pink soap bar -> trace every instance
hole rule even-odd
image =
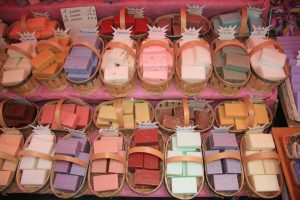
[[[167,52],[163,52],[165,53],[146,53],[142,54],[141,61],[142,66],[144,67],[161,66],[168,66],[167,57]]]
[[[124,164],[118,161],[114,160],[110,160],[109,165],[109,171],[107,172],[112,173],[123,174],[124,170],[124,166],[125,168]],[[125,151],[119,151],[118,154],[119,155],[124,158],[125,158]]]
[[[0,152],[6,153],[10,155],[16,156],[17,153],[19,149],[19,146],[10,145],[4,144],[0,144]]]
[[[22,82],[25,78],[26,77],[26,73],[24,69],[16,69],[14,70],[4,71],[3,73],[2,84],[5,86],[12,86]]]
[[[162,53],[166,52],[166,49],[164,47],[160,46],[154,46],[156,45],[152,46],[151,46],[143,49],[143,53],[154,53],[152,52],[158,53]]]
[[[118,182],[118,175],[116,174],[108,174],[110,175],[106,175],[94,176],[93,179],[94,187],[94,191],[98,192],[109,191],[118,189],[119,185]]]
[[[92,166],[91,172],[94,173],[106,173],[107,165],[108,161],[107,163],[107,159],[101,159],[103,160],[99,160],[93,161]]]
[[[153,71],[147,70],[143,72],[143,78],[148,80],[151,81],[163,81],[167,80],[168,76],[168,71]]]
[[[113,137],[109,136],[111,137],[102,137],[101,140],[113,140],[117,141],[118,145],[118,149],[119,151],[123,150],[123,140],[124,142],[123,137],[117,137],[111,136]]]
[[[118,143],[117,141],[109,140],[96,140],[98,141],[94,141],[94,154],[99,153],[104,153],[108,152],[113,153],[118,153]]]
[[[53,104],[49,105],[45,105],[43,109],[42,115],[40,120],[41,124],[46,125],[46,124],[50,124],[52,123],[54,119],[55,105]]]
[[[85,106],[77,106],[76,110],[76,114],[77,114],[79,118],[78,121],[77,128],[84,128],[89,123],[90,117],[90,111],[89,107]]]
[[[76,105],[74,104],[64,104],[63,103],[62,108],[61,110],[66,112],[75,113],[76,109]]]
[[[77,127],[78,119],[78,115],[73,113],[62,111],[61,114],[61,123],[62,125],[67,127],[70,128],[75,129]]]
[[[21,145],[22,137],[21,133],[20,135],[14,134],[2,134],[0,137],[0,143],[5,144],[19,146]]]

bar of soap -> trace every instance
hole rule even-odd
[[[0,139],[0,143],[2,144],[6,144],[10,145],[19,146],[21,145],[22,137],[22,135],[12,134],[1,134]]]
[[[238,147],[237,140],[235,136],[235,134],[227,133],[212,133],[209,137],[209,142],[211,149],[217,150],[232,149],[237,149]]]
[[[95,155],[97,153],[118,153],[118,141],[114,140],[98,140],[94,141],[94,151]]]
[[[203,164],[199,163],[191,162],[186,162],[186,166],[187,172],[186,171],[187,176],[202,177],[204,176],[204,173]],[[202,152],[186,152],[186,155],[189,156],[193,156],[198,157],[202,159]]]
[[[186,50],[182,51],[182,57],[181,55],[182,61],[182,66],[194,66],[195,64],[196,54],[195,49],[193,46],[192,48],[184,49]]]
[[[276,68],[282,68],[284,66],[286,59],[286,55],[283,53],[281,53],[276,50],[268,48],[263,48],[259,59],[259,63],[269,67]]]
[[[72,141],[76,141],[80,143],[81,149],[80,147],[80,152],[88,153],[89,151],[89,147],[90,145],[87,139],[85,138],[79,138],[71,137],[73,138],[69,138],[66,140]]]
[[[87,169],[77,164],[73,163],[71,167],[70,174],[84,177],[87,171]],[[80,152],[77,158],[86,163],[88,163],[90,155],[87,153]]]
[[[221,68],[221,75],[222,75],[224,80],[232,83],[239,83],[244,81],[248,78],[247,77],[246,73],[234,71],[228,70],[224,68]]]
[[[258,74],[262,77],[266,79],[275,81],[282,80],[286,78],[286,76],[285,72],[283,68],[277,69],[278,68],[273,68],[262,65],[260,65],[255,69],[257,73]]]
[[[52,168],[53,162],[50,160],[43,159],[39,158],[38,161],[36,169],[46,169],[51,170]],[[53,151],[52,156],[54,153]]]
[[[195,112],[191,111],[188,113],[190,113],[190,117],[191,119],[191,114],[194,113],[195,117],[195,125],[197,125],[197,128],[201,129],[205,129],[208,128],[209,122],[209,116],[207,112],[203,111],[196,110]]]
[[[6,153],[12,155],[12,156],[16,156],[17,152],[18,152],[19,148],[18,146],[9,145],[5,144],[0,144],[0,152]]]
[[[244,118],[248,116],[247,108],[246,107],[244,103],[240,102],[233,102],[231,103],[225,103],[224,106],[225,110],[225,114],[227,117],[238,118]]]
[[[13,171],[15,171],[17,166],[17,164],[13,162],[6,160],[5,160],[3,165],[2,170]]]
[[[48,124],[51,124],[54,118],[55,106],[56,105],[45,105],[43,108],[40,122],[42,122],[40,123],[44,125]]]
[[[4,171],[0,170],[0,186],[7,186],[10,181],[12,176],[13,176],[13,171]]]
[[[234,159],[230,159],[226,158],[227,159],[222,159],[222,164],[224,173],[231,174],[240,174],[242,173],[241,166],[241,162],[238,160]],[[238,155],[240,154],[238,150],[226,150],[223,152],[228,152],[237,153]]]
[[[28,30],[33,31],[40,31],[45,30],[48,24],[48,18],[46,17],[33,17],[35,18],[31,18],[27,20],[27,26]]]
[[[219,121],[221,126],[230,126],[234,124],[234,119],[230,117],[225,116],[225,110],[224,106],[219,106],[218,109],[218,115]]]
[[[171,180],[172,189],[172,193],[177,194],[193,194],[197,193],[197,182],[196,177],[172,177]]]
[[[201,136],[199,132],[180,132],[180,131],[176,133],[177,141],[177,147],[178,149],[183,148],[185,149],[188,148],[200,149],[201,147]]]
[[[118,150],[121,151],[123,150],[123,144],[124,140],[123,137],[112,136],[104,137],[106,136],[102,137],[101,136],[101,140],[113,140],[117,141],[118,145]]]
[[[152,170],[140,169],[136,169],[134,175],[134,184],[136,187],[139,186],[158,186],[160,182],[160,170]]]
[[[73,129],[75,129],[77,127],[79,118],[77,114],[63,111],[61,111],[61,124],[66,127]]]
[[[17,69],[18,66],[21,60],[21,58],[16,57],[18,58],[9,57],[5,62],[3,66],[3,69],[6,70],[10,70]]]
[[[148,146],[154,145],[158,145],[158,129],[154,128],[155,129],[139,129],[134,131],[134,139],[135,145],[140,146],[145,146],[150,145]]]
[[[143,71],[143,78],[150,82],[159,82],[164,81],[168,79],[168,71],[163,69],[159,69],[149,70],[148,69]]]
[[[104,105],[102,106],[100,106],[100,108],[99,113],[97,119],[97,124],[100,120],[101,119],[106,121],[117,122],[117,117],[116,112],[114,106]]]
[[[124,166],[125,168],[124,164],[118,161],[114,160],[111,159],[109,163],[109,166],[108,173],[110,173],[123,174],[124,170]],[[125,158],[125,151],[119,151],[118,154],[120,156],[124,158]]]
[[[221,160],[216,160],[218,161],[209,162],[211,163],[206,163],[207,174],[209,175],[216,174],[221,174],[223,173]],[[205,157],[216,154],[220,153],[219,152],[219,150],[208,150],[203,153],[205,153]]]
[[[40,186],[44,184],[48,175],[49,171],[50,170],[38,170],[35,169],[31,170],[23,170],[23,172],[21,178],[21,185],[27,186],[25,185],[34,186]]]
[[[31,54],[34,52],[34,48],[32,43],[30,42],[22,42],[20,43],[12,44],[12,46],[15,46],[22,49],[23,50],[28,53]],[[15,58],[24,58],[25,56],[21,53],[20,53],[17,51],[10,49],[9,50],[8,48],[7,53],[10,56],[8,57]]]
[[[128,157],[128,166],[129,170],[133,171],[137,168],[143,168],[143,157],[144,159],[143,153],[132,153],[134,154],[130,154]]]
[[[105,175],[93,176],[93,178],[94,188],[93,186],[94,191],[99,192],[110,191],[117,190],[119,187],[118,178],[118,174],[107,174],[109,175]]]
[[[140,103],[136,103],[134,104],[135,108],[135,117],[136,121],[141,122],[147,122],[151,121],[150,119],[150,115],[149,106],[147,102],[142,102]]]
[[[267,110],[265,104],[253,104],[254,111],[256,120],[257,123],[261,125],[266,124],[270,123],[269,122],[269,118]]]
[[[38,73],[38,76],[42,78],[46,78],[54,76],[59,70],[61,66],[60,63],[56,62],[54,63],[53,63],[48,67],[44,69]]]
[[[275,147],[275,146],[272,135],[270,134],[250,134],[246,136],[245,137],[245,141],[247,148],[247,150],[254,151],[261,151],[259,150],[269,151],[273,150]]]
[[[130,115],[125,115],[123,116],[124,122],[124,128],[133,128],[135,127],[134,116],[133,114],[128,114]]]
[[[179,148],[181,149],[177,148],[177,138],[176,137],[172,137],[172,150],[175,151],[190,152],[192,152],[196,150],[196,149],[192,147],[193,148]]]
[[[214,174],[212,180],[214,189],[217,191],[238,191],[239,189],[239,184],[237,174]]]
[[[264,174],[264,169],[263,160],[256,160],[252,161],[249,161],[246,165],[247,170],[247,174],[252,175],[259,175]],[[251,155],[255,153],[259,153],[261,151],[245,151],[245,156],[247,156]]]
[[[169,163],[168,162],[166,171],[168,176],[182,176],[183,172],[183,162],[171,162],[173,163]],[[179,151],[168,151],[167,154],[167,158],[170,158],[176,156],[180,156],[184,155],[183,152]]]
[[[72,163],[71,162],[63,161],[56,161],[54,169],[54,172],[64,173],[65,174],[69,174],[70,172],[71,167]]]
[[[102,159],[100,160],[96,160],[92,162],[92,167],[91,172],[94,173],[106,173],[107,169],[107,165],[108,163],[107,159]]]
[[[184,125],[184,123],[182,118],[178,118],[173,116],[167,116],[169,115],[165,116],[164,117],[163,121],[163,125],[165,128],[169,128],[174,130],[178,127],[176,126],[183,127]]]
[[[22,82],[25,78],[26,77],[26,73],[24,69],[14,69],[16,70],[11,70],[5,71],[3,72],[2,85],[7,86],[12,86]]]
[[[280,190],[280,187],[278,181],[277,175],[253,175],[249,176],[251,182],[253,187],[254,187],[255,191],[260,192],[275,192]]]
[[[44,50],[31,60],[31,63],[35,70],[36,69],[37,71],[41,71],[43,70],[47,67],[54,63],[56,58],[54,53],[49,50]]]
[[[157,169],[158,171],[160,163],[160,159],[158,157],[151,154],[144,153],[144,157],[143,166],[144,169]],[[151,148],[153,148],[157,150],[159,150],[159,147],[157,146],[151,146]]]
[[[263,163],[265,174],[275,175],[280,173],[279,164],[277,160],[268,159],[264,159],[263,162]]]
[[[127,115],[128,114],[133,114],[133,110],[134,104],[132,100],[123,100],[122,103],[123,113]]]
[[[59,139],[56,145],[55,153],[58,154],[73,156],[78,156],[81,148],[81,144],[77,141],[73,141],[66,139]]]
[[[104,80],[108,82],[111,82],[119,84],[126,83],[129,79],[129,67],[127,66],[120,66],[116,67],[113,67],[105,68],[104,73]]]
[[[246,55],[246,51],[243,49],[239,47],[235,46],[227,46],[223,48],[222,48],[221,52],[221,56],[223,57],[227,54],[230,53],[235,54]]]
[[[54,183],[54,185],[53,183],[55,189],[62,190],[70,191],[74,192],[78,190],[81,181],[81,177],[80,176],[65,174],[61,174],[57,173],[55,176]]]
[[[235,54],[231,54],[227,53],[225,57],[225,69],[231,70],[234,71],[243,72],[245,73],[249,71],[250,69],[250,61],[248,56],[244,55]]]
[[[236,118],[234,119],[235,125],[236,126],[234,126],[236,130],[244,130],[248,128],[248,119],[246,118],[242,119],[244,118]],[[255,123],[253,125],[254,127],[256,123],[257,124],[256,120]]]
[[[196,83],[201,81],[205,79],[206,77],[205,67],[203,66],[182,66],[181,73],[181,78],[186,81],[192,83]]]

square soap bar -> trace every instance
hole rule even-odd
[[[283,68],[284,65],[286,60],[286,55],[283,53],[281,53],[276,50],[268,48],[264,48],[262,51],[259,59],[259,63],[266,66],[274,68]]]
[[[135,127],[134,116],[133,114],[128,114],[130,115],[125,115],[123,116],[124,124],[124,128],[130,128],[130,129]]]
[[[95,155],[97,153],[118,153],[118,141],[114,140],[98,140],[94,141],[94,151]]]
[[[177,141],[177,148],[180,149],[180,148],[187,149],[185,148],[191,149],[189,148],[200,149],[201,147],[201,136],[199,132],[180,132],[180,131],[176,133]]]
[[[160,159],[158,157],[151,154],[144,153],[144,161],[143,165],[144,169],[157,169],[158,171],[160,163]],[[157,146],[152,146],[151,148],[158,150],[159,150],[159,147]]]
[[[205,67],[203,66],[182,66],[181,73],[181,78],[185,81],[192,83],[196,83],[201,81],[205,79],[206,77]]]
[[[268,113],[266,107],[266,105],[264,104],[253,104],[254,111],[255,115],[255,117],[257,124],[261,125],[268,124],[269,122],[269,118]]]
[[[108,174],[109,173],[123,174],[125,166],[124,165],[124,164],[118,161],[110,159],[109,164]],[[125,158],[125,151],[119,151],[118,154],[120,156],[124,158]]]
[[[115,108],[114,106],[104,105],[102,107],[101,105],[99,112],[97,120],[97,122],[102,119],[102,120],[114,122],[117,122],[117,117],[116,113]]]
[[[222,159],[222,164],[224,173],[229,174],[240,174],[242,173],[242,169],[241,162],[238,160],[234,159],[230,159],[226,158],[228,159]],[[240,154],[238,150],[225,150],[225,152],[230,152]]]
[[[247,109],[244,103],[240,102],[234,102],[230,103],[225,103],[224,106],[225,110],[225,114],[227,117],[238,118],[246,118],[248,115]]]
[[[247,173],[250,175],[259,175],[264,174],[264,171],[263,160],[257,160],[253,161],[249,161],[246,166],[247,170]],[[261,151],[245,151],[245,156],[247,156],[251,155],[255,153],[259,153]]]
[[[35,70],[40,71],[44,70],[47,67],[54,63],[56,58],[54,53],[52,51],[48,50],[44,50],[31,60],[31,64],[34,68]]]
[[[105,175],[93,176],[94,190],[94,191],[99,192],[110,191],[117,190],[119,187],[118,178],[118,174],[107,174],[109,175]]]
[[[0,138],[0,142],[1,144],[5,144],[17,146],[20,146],[21,144],[22,139],[22,135],[21,134],[17,135],[19,134],[1,134]]]
[[[91,172],[94,173],[107,173],[107,166],[108,162],[107,159],[100,159],[102,160],[97,160],[92,162],[92,167]]]
[[[26,186],[26,185],[31,186],[40,186],[44,184],[46,180],[46,178],[49,172],[49,170],[38,170],[32,169],[34,170],[23,170],[23,172],[21,178],[21,185]]]
[[[187,172],[186,171],[187,176],[202,177],[204,176],[204,171],[203,164],[199,163],[191,162],[186,162],[186,166]],[[186,152],[186,155],[189,156],[194,156],[202,159],[202,152]]]
[[[221,160],[216,160],[218,161],[209,162],[211,163],[206,163],[207,174],[209,175],[216,174],[221,174],[223,173]],[[219,153],[219,150],[208,150],[203,153],[205,153],[205,157]]]
[[[14,69],[16,70],[11,70],[5,71],[3,72],[2,85],[7,86],[12,86],[22,82],[25,79],[26,75],[26,71],[23,69]]]
[[[167,166],[166,172],[168,173],[165,173],[169,176],[182,176],[183,172],[183,162],[175,162],[171,163],[168,163]],[[167,158],[170,158],[176,156],[180,156],[184,155],[183,152],[179,151],[168,151],[167,154]]]
[[[2,170],[13,171],[15,171],[17,167],[17,164],[13,162],[6,160],[5,160],[3,165]]]
[[[160,171],[161,170],[152,170],[140,169],[136,169],[134,175],[134,185],[137,186],[158,186],[160,182],[160,176],[161,178]]]
[[[196,177],[173,177],[171,178],[172,192],[175,194],[193,194],[197,193],[197,182]]]
[[[70,191],[74,192],[78,190],[81,179],[81,177],[74,175],[65,174],[61,174],[57,173],[55,176],[54,183],[54,188],[59,190],[63,190]]]
[[[158,129],[156,128],[152,128],[154,129],[139,129],[134,131],[134,139],[135,145],[140,146],[145,146],[158,145]]]
[[[238,147],[237,140],[235,134],[229,133],[212,133],[209,137],[209,142],[211,149],[217,150],[232,149],[237,149]]]
[[[59,139],[56,145],[55,153],[58,154],[73,156],[78,156],[81,148],[81,144],[77,141],[74,141],[66,139]]]
[[[126,114],[133,114],[133,112],[134,104],[132,100],[128,99],[127,100],[123,100],[122,103],[123,113]]]
[[[239,184],[237,174],[214,174],[212,180],[213,178],[213,186],[216,191],[238,191],[239,189]]]
[[[104,73],[104,80],[108,82],[112,82],[121,84],[122,83],[126,83],[129,79],[129,67],[127,66],[119,66],[117,67],[109,67],[105,68]]]
[[[124,140],[123,137],[111,136],[104,136],[100,138],[102,139],[100,140],[112,140],[117,141],[118,145],[118,150],[121,151],[123,150],[123,144]]]
[[[228,53],[225,57],[225,68],[229,70],[241,72],[247,73],[250,69],[250,62],[249,57],[245,55],[233,54]]]
[[[70,171],[70,174],[79,176],[84,177],[86,175],[87,169],[77,164],[73,163]],[[89,157],[91,156],[87,153],[80,152],[77,158],[81,160],[86,163],[90,162],[89,161]]]
[[[254,151],[264,150],[265,151],[270,151],[274,149],[275,147],[275,146],[272,135],[270,134],[247,134],[249,135],[245,136],[245,141],[247,148],[247,150]]]
[[[85,138],[79,138],[71,137],[73,138],[69,138],[66,140],[77,142],[79,142],[81,147],[80,150],[80,152],[88,153],[89,151],[89,145],[90,147],[88,140]]]
[[[220,124],[220,125],[225,126],[230,126],[234,124],[234,119],[230,117],[225,116],[225,110],[224,106],[219,106],[218,109],[218,116]]]
[[[54,169],[54,172],[62,173],[67,174],[71,173],[70,172],[70,171],[72,164],[71,162],[63,161],[56,161]]]
[[[232,83],[239,83],[243,82],[247,80],[247,76],[246,73],[234,71],[228,70],[224,68],[221,68],[221,75],[222,75],[224,80],[229,82]]]
[[[137,168],[143,168],[143,163],[144,163],[143,159],[144,159],[143,153],[132,153],[134,154],[130,154],[128,157],[128,166],[129,170],[133,171]]]
[[[10,181],[12,176],[13,176],[13,171],[4,171],[0,170],[0,186],[5,187],[3,186],[7,186]]]
[[[257,192],[275,192],[280,190],[280,187],[278,181],[277,175],[252,175],[248,178],[250,178],[250,182],[251,182],[254,188]]]

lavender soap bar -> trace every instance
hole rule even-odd
[[[206,163],[207,174],[209,175],[216,174],[221,174],[223,173],[221,160],[216,160],[218,161],[209,162],[211,163]],[[210,151],[205,151],[205,157],[219,153],[219,150],[208,150]]]
[[[213,185],[215,190],[218,191],[237,191],[239,190],[239,186],[238,181],[237,174],[220,174],[216,175],[213,175]]]
[[[54,188],[56,189],[70,191],[74,192],[78,190],[80,183],[82,178],[78,176],[74,175],[62,174],[56,174],[54,182]]]
[[[81,144],[77,141],[73,141],[66,139],[59,139],[57,145],[56,144],[56,149],[55,153],[58,154],[60,154],[72,156],[78,156],[81,148]]]
[[[80,143],[81,145],[80,152],[88,153],[89,149],[89,143],[87,139],[83,138],[68,138],[69,141],[73,141],[77,142],[76,141]]]
[[[54,172],[68,174],[70,171],[71,167],[71,163],[66,161],[56,161],[55,165]]]
[[[209,140],[210,148],[214,150],[234,149],[238,149],[238,146],[236,138],[234,134],[228,133],[212,133],[209,138]]]
[[[240,174],[241,172],[241,164],[239,160],[233,159],[222,159],[222,164],[224,173],[231,174]],[[225,152],[229,152],[238,153],[239,155],[239,151],[237,150],[225,150]]]
[[[81,177],[85,176],[86,172],[86,169],[83,167],[77,164],[72,164],[72,165],[71,169],[70,174],[74,175],[83,176]],[[85,153],[79,153],[79,154],[78,158],[83,161],[83,162],[88,163],[89,159],[89,154]]]

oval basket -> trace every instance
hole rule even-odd
[[[155,108],[155,121],[159,122],[159,126],[165,131],[169,133],[171,133],[175,132],[175,129],[173,129],[167,128],[162,125],[162,120],[160,114],[160,110],[165,109],[171,109],[177,106],[181,106],[183,107],[184,117],[184,126],[189,126],[190,124],[190,108],[193,103],[196,106],[192,106],[194,110],[206,111],[209,116],[209,122],[207,127],[203,129],[197,128],[195,129],[201,132],[206,132],[212,128],[214,123],[215,117],[214,111],[212,107],[208,102],[201,100],[191,100],[189,101],[185,99],[181,99],[183,100],[163,100],[159,102]]]
[[[244,137],[247,135],[244,135],[241,140],[241,144],[240,146],[243,163],[244,172],[245,174],[245,178],[248,190],[247,192],[249,196],[259,198],[269,199],[274,198],[280,195],[283,187],[283,176],[282,171],[280,165],[280,161],[278,156],[275,150],[269,152],[269,151],[257,153],[247,156],[243,153],[246,151],[246,147],[244,143]],[[262,160],[264,159],[269,159],[276,160],[278,161],[279,169],[279,173],[277,176],[280,187],[280,191],[276,192],[256,192],[248,177],[247,171],[247,167],[246,167],[248,162],[258,160]]]
[[[214,73],[212,75],[210,81],[211,86],[221,94],[225,96],[233,96],[239,93],[241,89],[243,89],[246,84],[247,84],[249,80],[251,75],[250,70],[247,74],[247,78],[245,81],[238,83],[233,83],[226,81],[221,77],[217,71],[215,66],[214,57],[219,53],[222,48],[229,46],[233,46],[238,47],[244,50],[247,55],[247,50],[243,44],[236,40],[231,40],[233,41],[225,41],[216,46],[216,48],[212,53],[212,60]]]
[[[35,126],[37,124],[38,118],[38,113],[39,109],[37,105],[33,102],[30,102],[25,99],[9,99],[0,102],[0,126],[3,128],[11,128],[13,127],[8,127],[6,123],[5,124],[4,114],[3,116],[4,109],[4,105],[7,103],[15,102],[21,104],[28,105],[32,105],[36,110],[35,118],[34,119],[31,123],[26,126],[22,127],[14,127],[18,130],[26,130],[31,128],[31,126]]]
[[[187,28],[186,25],[186,20],[187,22],[186,15],[186,9],[184,8],[180,8],[180,14],[172,14],[164,15],[155,19],[154,24],[157,28],[158,26],[158,24],[161,19],[169,18],[172,19],[176,16],[178,16],[180,17],[181,25],[181,32],[182,34],[185,30],[183,29]],[[209,20],[206,17],[202,16],[200,17],[204,20],[207,27],[206,29],[200,30],[199,37],[205,37],[209,35],[211,29],[211,25]],[[182,35],[166,35],[167,37],[168,38],[172,40],[176,40],[182,37],[180,36]]]
[[[182,52],[187,49],[190,48],[197,46],[204,48],[211,52],[211,50],[209,44],[205,40],[201,39],[197,40],[191,41],[189,41],[180,47],[178,41],[175,45],[176,49],[176,68],[175,83],[178,90],[185,95],[190,96],[195,96],[200,94],[207,85],[208,82],[211,76],[213,70],[211,67],[210,71],[204,80],[202,80],[196,83],[192,83],[184,80],[181,78],[182,58]]]
[[[22,96],[26,96],[32,94],[38,88],[39,84],[37,80],[32,76],[32,70],[23,81],[15,85],[5,86],[3,84],[3,87],[9,91],[17,94]],[[8,45],[7,48],[22,54],[23,55],[28,59],[31,60],[32,58],[32,56],[28,53],[22,49],[16,46]]]
[[[89,190],[95,195],[102,198],[117,196],[118,193],[120,193],[123,187],[125,182],[126,172],[126,158],[124,158],[115,153],[99,153],[97,154],[92,154],[91,158],[90,159],[90,165],[88,175],[88,182]],[[124,164],[123,165],[124,167],[123,174],[118,174],[118,180],[119,188],[115,190],[111,191],[99,192],[94,191],[93,186],[94,186],[93,179],[95,175],[91,170],[93,161],[100,160],[102,159],[111,159],[117,161]],[[126,139],[122,132],[117,132],[119,133],[112,135],[115,136],[122,137],[123,139],[123,149],[127,156],[127,146]],[[102,134],[104,135],[98,135],[95,139],[94,141],[99,140],[102,138],[100,137],[105,137],[106,135]],[[107,134],[107,136],[113,136],[108,134]]]
[[[88,42],[86,41],[76,41],[72,43],[69,53],[75,45],[76,46],[83,46],[90,49],[98,58],[98,64],[93,74],[87,80],[81,81],[75,81],[70,79],[66,73],[66,77],[69,83],[77,92],[81,93],[86,94],[96,91],[101,86],[101,82],[98,77],[99,77],[99,73],[98,70],[100,66],[101,60],[101,56],[98,50]],[[102,39],[100,37],[100,43],[101,41],[102,45],[104,44]]]
[[[126,166],[126,181],[131,190],[138,194],[143,195],[147,195],[152,193],[158,190],[162,184],[164,179],[164,149],[165,147],[162,133],[158,130],[158,134],[159,150],[146,146],[135,146],[134,141],[134,132],[130,138]],[[147,186],[139,187],[135,187],[134,182],[134,173],[130,172],[128,168],[128,164],[129,156],[134,153],[144,153],[152,155],[158,157],[160,160],[160,183],[155,187]]]
[[[167,163],[178,162],[184,162],[182,161],[197,163],[203,164],[203,158],[204,157],[200,158],[193,156],[176,156],[169,158],[168,159],[167,152],[168,150],[172,150],[171,145],[172,147],[172,138],[176,136],[176,132],[175,134],[171,135],[167,141],[166,143],[165,154],[165,168],[166,170],[167,168]],[[175,194],[173,193],[171,188],[172,186],[171,181],[171,177],[167,177],[167,173],[165,169],[165,182],[166,186],[166,187],[169,193],[174,197],[178,199],[186,200],[187,199],[191,199],[197,196],[200,192],[201,191],[205,181],[204,178],[204,176],[200,177],[197,177],[197,193],[193,194]],[[197,152],[202,151],[200,146],[200,148],[199,151],[195,151]],[[204,171],[203,169],[203,173],[204,175]]]
[[[251,64],[251,69],[252,75],[248,83],[248,87],[252,90],[260,92],[272,92],[272,90],[276,88],[282,83],[283,83],[286,78],[282,80],[276,81],[266,79],[260,76],[255,70]],[[259,52],[261,52],[264,47],[272,45],[282,53],[284,53],[283,49],[282,49],[280,44],[276,41],[271,39],[268,39],[268,40],[254,47],[249,53],[249,57],[250,57]],[[286,77],[288,77],[289,73],[289,66],[288,61],[286,61],[284,67],[284,69]]]
[[[150,82],[144,79],[142,73],[143,70],[141,66],[138,70],[139,81],[140,79],[140,85],[142,88],[148,92],[153,95],[159,95],[164,92],[170,87],[174,73],[174,68],[175,62],[173,58],[173,63],[172,69],[169,73],[168,71],[168,76],[167,80],[160,82],[154,83],[156,82]],[[144,49],[151,46],[158,46],[162,47],[166,49],[168,53],[170,53],[172,57],[174,58],[174,47],[173,43],[169,40],[168,39],[168,44],[160,40],[148,40],[150,41],[145,41],[141,46],[139,50],[139,54],[138,62],[140,66],[140,61],[141,55]]]
[[[300,159],[300,153],[297,152],[297,144],[299,144],[300,140],[296,139],[297,138],[299,138],[300,139],[300,133],[296,133],[291,136],[284,136],[283,139],[283,143],[285,155],[290,159]],[[291,144],[291,139],[294,140]],[[292,139],[293,136],[295,139]]]
[[[244,185],[244,175],[241,157],[240,155],[240,151],[241,150],[237,149],[239,151],[238,153],[230,152],[223,152],[205,157],[204,156],[205,168],[205,176],[207,184],[212,192],[219,197],[231,197],[236,195],[243,189]],[[239,190],[235,191],[231,191],[222,192],[216,191],[214,190],[212,181],[209,179],[209,175],[207,173],[207,163],[213,162],[214,161],[221,160],[224,159],[233,159],[238,160],[240,161],[241,173],[242,174],[238,174]],[[211,133],[212,132],[208,132],[203,139],[202,145],[202,149],[204,153],[209,147],[209,139],[208,139]]]
[[[50,181],[50,185],[52,193],[59,198],[69,199],[70,198],[77,198],[85,194],[85,193],[88,188],[87,180],[89,169],[89,163],[84,162],[78,158],[65,155],[54,155],[53,158],[54,161],[53,166],[55,166],[56,162],[56,161],[60,161],[69,162],[77,164],[86,169],[86,172],[77,191],[73,192],[69,192],[69,191],[55,189],[54,186],[55,175],[54,168],[51,170]],[[88,141],[90,149],[89,153],[91,157],[92,149],[92,145],[90,140],[87,136],[86,138]],[[71,138],[73,137],[70,133],[63,138]],[[65,184],[68,184],[66,181]]]
[[[126,96],[134,89],[136,82],[137,77],[136,72],[137,66],[136,68],[136,63],[137,57],[133,50],[127,45],[123,43],[114,41],[109,41],[111,42],[107,43],[101,55],[103,59],[104,58],[105,52],[106,50],[116,48],[120,48],[128,52],[128,53],[134,60],[134,71],[129,78],[129,80],[125,83],[120,84],[116,84],[110,83],[104,80],[104,70],[102,70],[102,64],[101,62],[101,67],[99,68],[100,78],[102,81],[105,87],[109,93],[110,94],[115,97],[122,97]],[[138,44],[133,40],[134,49],[138,52]]]
[[[15,192],[17,189],[17,187],[15,181],[15,177],[19,161],[19,158],[6,153],[0,151],[0,159],[5,160],[7,160],[16,164],[15,166],[16,166],[12,176],[11,177],[7,185],[5,186],[0,186],[0,192],[3,194]],[[19,134],[22,136],[20,149],[21,150],[23,149],[24,141],[24,136],[21,135],[23,134],[17,130],[15,132],[13,129],[9,130],[13,132],[9,133],[6,133],[5,129],[2,134]]]
[[[47,102],[44,106],[42,106],[38,114],[38,124],[42,126],[41,121],[40,122],[44,107],[47,105],[56,105],[55,108],[55,114],[54,118],[55,122],[58,127],[59,128],[54,130],[59,131],[63,131],[65,130],[63,126],[61,125],[61,121],[60,117],[62,105],[65,103],[68,104],[75,104],[81,106],[85,106],[89,107],[90,111],[89,121],[87,125],[83,128],[77,130],[82,130],[82,131],[88,128],[89,128],[92,123],[93,113],[92,109],[89,104],[81,100],[75,99],[71,99],[69,100],[65,99],[61,99],[59,100],[55,100]]]
[[[20,168],[20,163],[19,163],[16,174],[16,182],[18,187],[22,192],[31,193],[38,193],[40,194],[49,192],[50,186],[50,181],[49,183],[51,172],[51,170],[50,169],[43,185],[39,186],[26,187],[22,185],[21,184],[22,170],[18,168]],[[25,150],[29,145],[31,141],[34,134],[33,132],[26,140],[24,146],[23,150],[18,153],[18,157],[21,159],[23,156],[34,157],[47,160],[53,161],[53,157],[47,154],[37,152],[28,150]],[[55,140],[54,143],[55,145],[57,139],[54,133]]]
[[[254,120],[255,116],[253,105],[253,101],[252,103],[250,99],[246,99],[242,100],[226,101],[220,103],[215,107],[215,111],[216,115],[217,115],[219,107],[224,105],[226,103],[239,102],[243,102],[248,110],[248,127],[253,127]],[[269,123],[265,125],[264,130],[266,130],[270,128],[273,122],[273,115],[271,110],[269,106],[265,103],[262,104],[265,104],[267,110],[269,121]],[[237,130],[233,128],[235,127],[231,127],[229,131],[233,133],[239,133],[247,131],[248,129],[241,130]],[[218,127],[220,127],[220,124],[219,119],[217,116],[215,122]],[[258,104],[260,103],[256,103],[254,104]]]

